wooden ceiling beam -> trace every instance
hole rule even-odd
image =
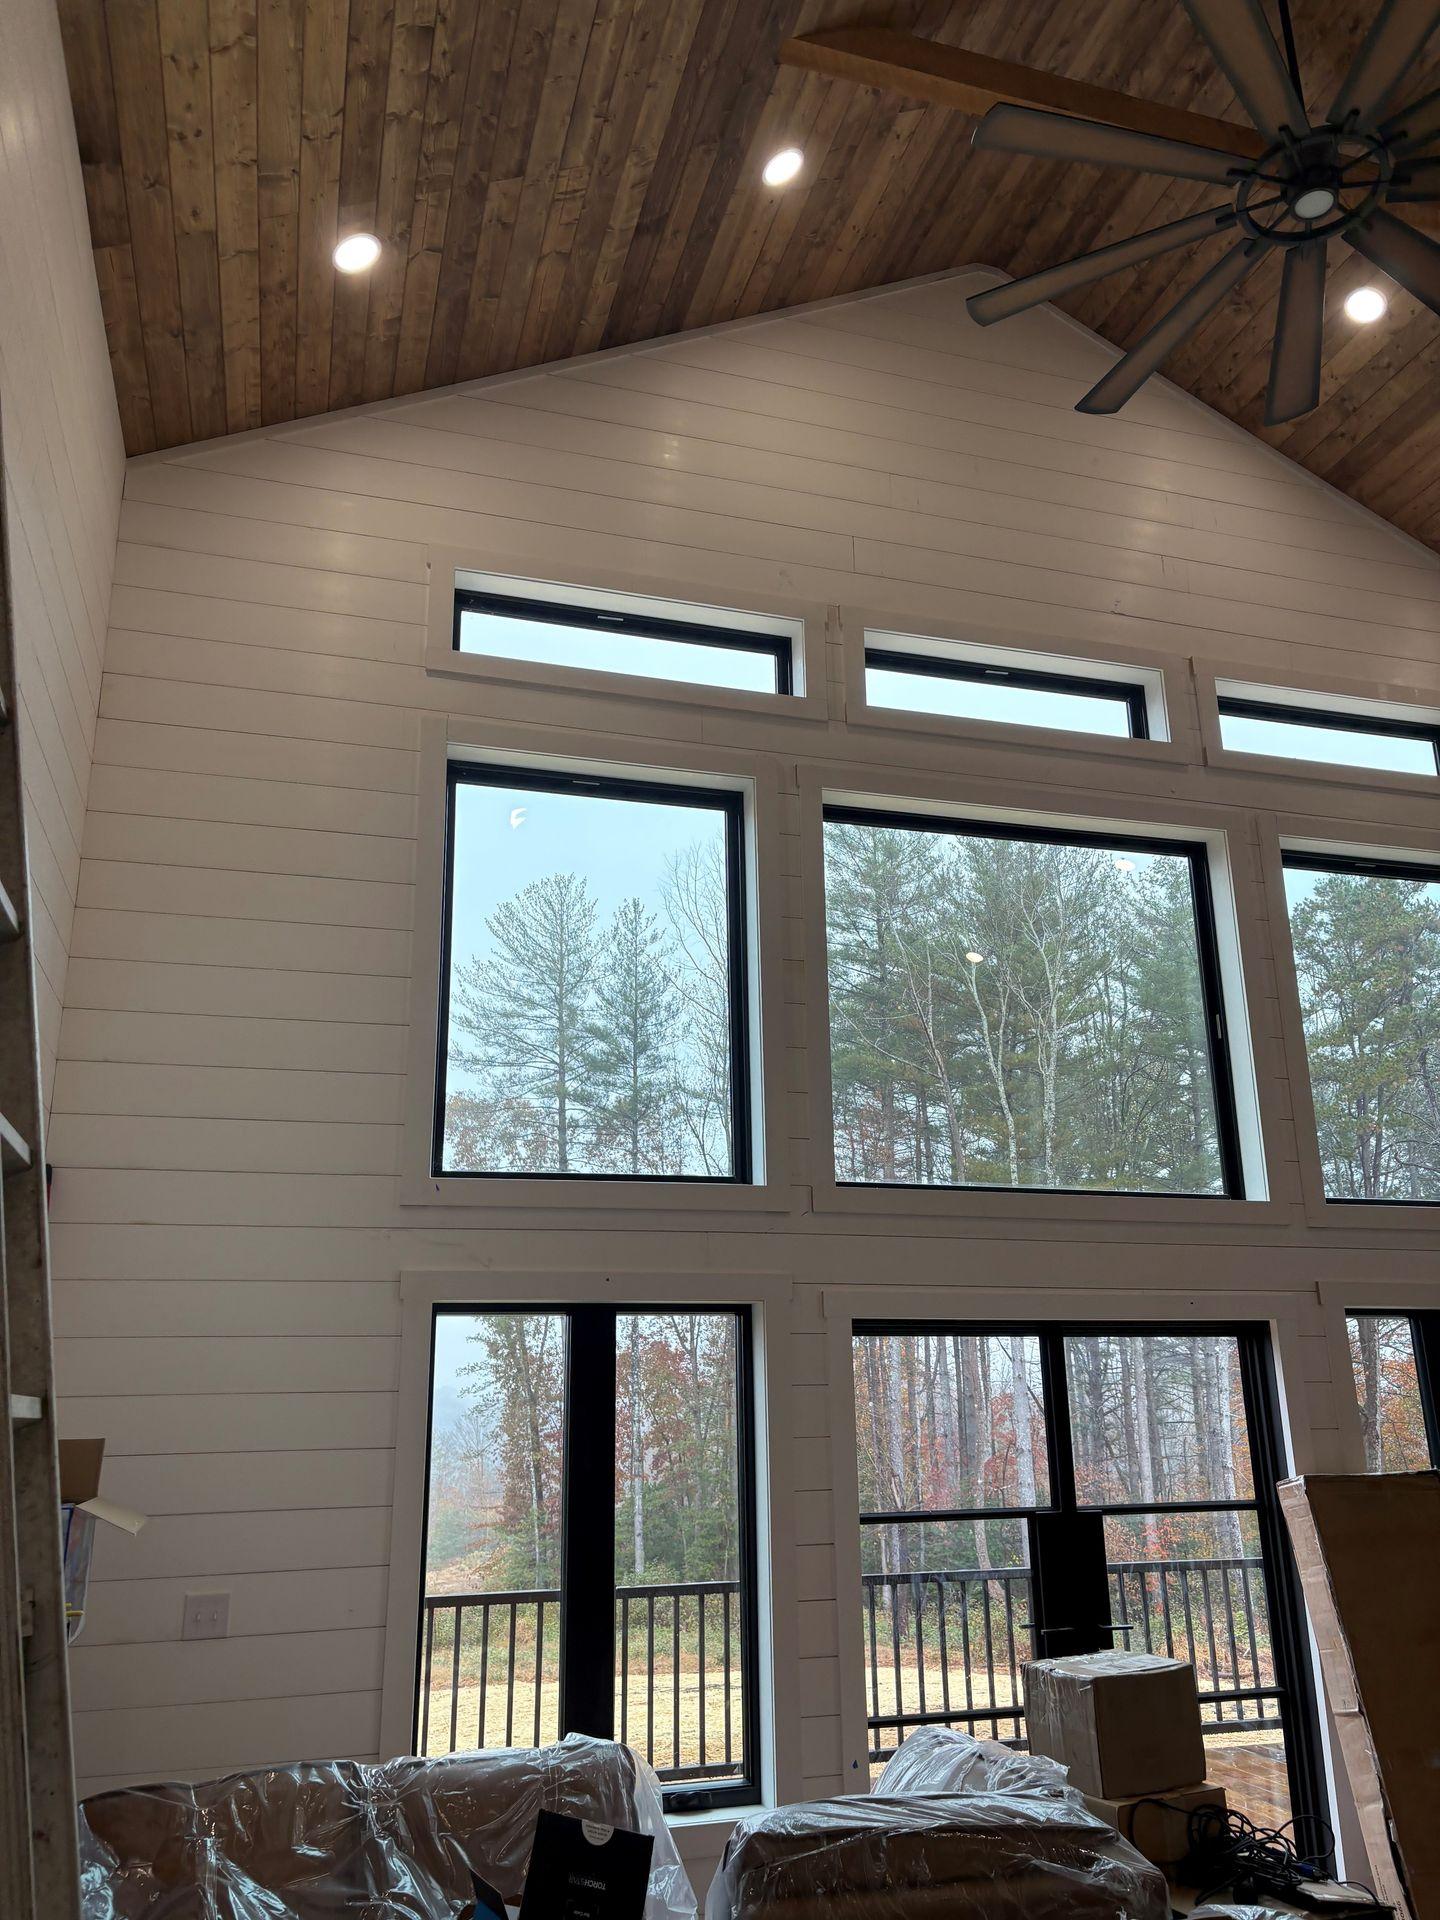
[[[830,30],[787,40],[779,50],[778,61],[862,85],[883,88],[971,115],[982,115],[999,102],[1019,104],[1091,119],[1248,158],[1259,158],[1267,144],[1253,128],[1171,107],[884,28],[857,26]]]

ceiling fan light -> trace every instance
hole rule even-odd
[[[767,186],[778,187],[787,184],[799,174],[804,164],[804,155],[800,149],[791,147],[781,150],[772,156],[763,168],[762,179]]]
[[[1344,300],[1344,310],[1348,318],[1359,324],[1368,324],[1378,321],[1387,312],[1388,302],[1386,296],[1380,288],[1372,285],[1366,285],[1353,290]]]
[[[332,257],[336,270],[349,274],[364,272],[374,265],[381,253],[381,244],[377,237],[368,233],[353,233],[342,239],[335,247]]]
[[[1337,199],[1335,192],[1329,187],[1317,186],[1306,189],[1296,196],[1293,202],[1293,211],[1300,219],[1310,222],[1321,219],[1335,208]]]

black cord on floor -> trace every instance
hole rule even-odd
[[[1146,1806],[1187,1814],[1187,1858],[1175,1869],[1180,1880],[1201,1890],[1198,1905],[1219,1892],[1228,1891],[1240,1902],[1271,1895],[1295,1904],[1308,1904],[1297,1897],[1303,1882],[1330,1880],[1326,1863],[1333,1855],[1334,1833],[1325,1820],[1315,1817],[1304,1821],[1309,1832],[1302,1836],[1297,1821],[1271,1828],[1261,1827],[1239,1811],[1214,1804],[1181,1809],[1158,1796],[1136,1801],[1135,1812]],[[1382,1907],[1372,1891],[1353,1882],[1333,1883],[1354,1891],[1357,1904]],[[1302,1837],[1312,1842],[1303,1852],[1298,1842]]]

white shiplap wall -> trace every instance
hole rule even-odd
[[[54,0],[7,0],[0,8],[0,426],[10,543],[22,750],[24,757],[42,1065],[47,1092],[53,1079],[98,700],[124,456],[90,244],[82,179]]]
[[[829,1365],[820,1286],[905,1283],[949,1291],[1068,1282],[1144,1312],[1159,1291],[1289,1289],[1306,1307],[1290,1414],[1302,1462],[1344,1457],[1316,1281],[1423,1279],[1434,1237],[1307,1229],[1280,1123],[1278,1224],[1261,1229],[1067,1225],[816,1216],[804,1183],[809,1121],[798,798],[785,801],[787,1043],[797,1175],[789,1211],[751,1219],[720,1213],[568,1214],[405,1210],[398,1199],[421,716],[449,709],[486,722],[629,732],[635,759],[669,737],[768,751],[793,796],[807,762],[973,767],[985,755],[843,725],[834,646],[829,729],[427,678],[421,666],[431,546],[562,578],[633,573],[741,605],[752,592],[864,603],[900,623],[943,619],[1062,648],[1067,640],[1234,659],[1284,679],[1327,674],[1440,689],[1440,562],[1171,389],[1153,388],[1114,422],[1071,411],[1109,351],[1049,313],[982,333],[965,322],[961,278],[134,463],[127,481],[55,1108],[55,1250],[69,1428],[109,1436],[108,1492],[157,1516],[136,1542],[105,1538],[73,1671],[84,1784],[377,1748],[402,1268],[442,1268],[535,1269],[667,1272],[699,1290],[705,1269],[794,1273],[790,1370],[800,1672],[781,1678],[802,1733],[790,1794],[842,1785]],[[1245,792],[1194,769],[1150,770],[1123,817],[1164,816],[1168,794],[1333,812],[1359,794]],[[228,1641],[181,1643],[181,1595],[215,1585],[232,1593]],[[1273,995],[1254,1008],[1263,1072],[1284,1080]]]

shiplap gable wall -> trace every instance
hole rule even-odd
[[[42,1068],[47,1094],[53,1079],[101,674],[124,455],[90,243],[83,185],[54,0],[8,0],[0,10],[0,425],[11,558],[20,724],[26,793]]]
[[[1440,562],[1173,391],[1157,385],[1113,422],[1070,411],[1109,350],[1045,312],[982,334],[965,320],[961,277],[134,464],[128,472],[55,1106],[54,1240],[68,1429],[108,1436],[107,1492],[156,1516],[136,1541],[104,1537],[73,1669],[82,1785],[215,1771],[299,1755],[376,1753],[393,1466],[400,1271],[420,1267],[518,1271],[793,1272],[789,1371],[801,1662],[781,1683],[802,1728],[799,1788],[820,1793],[843,1785],[825,1284],[934,1286],[1052,1284],[1120,1289],[1138,1316],[1166,1289],[1283,1287],[1312,1302],[1322,1274],[1424,1277],[1435,1243],[1412,1232],[1376,1252],[1306,1229],[1293,1191],[1290,1228],[1248,1244],[1243,1232],[820,1219],[809,1209],[807,1068],[797,784],[807,758],[904,764],[958,765],[954,747],[680,709],[431,678],[421,669],[430,546],[567,580],[629,572],[742,606],[752,591],[868,605],[900,622],[967,621],[1020,638],[1248,658],[1258,671],[1440,686]],[[532,1214],[404,1209],[397,1198],[417,830],[417,750],[422,716],[448,710],[495,722],[627,733],[634,761],[675,737],[773,750],[785,789],[786,983],[795,1186],[788,1214],[602,1213]],[[1317,1308],[1305,1329],[1296,1446],[1312,1466],[1341,1458],[1330,1355]],[[216,1586],[232,1594],[229,1640],[181,1643],[182,1594]],[[1282,1073],[1270,1004],[1255,1009],[1267,1073]],[[831,715],[839,713],[842,667],[831,643]]]

